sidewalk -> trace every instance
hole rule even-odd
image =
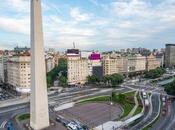
[[[116,121],[111,121],[104,123],[104,124],[99,126],[93,129],[96,130],[119,130],[123,123],[124,122],[119,121],[115,122]]]

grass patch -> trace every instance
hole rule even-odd
[[[133,115],[133,116],[138,114],[142,112],[143,108],[143,105],[139,94],[138,92],[137,97],[138,103],[139,105]]]
[[[133,115],[133,116],[138,114],[142,112],[143,107],[139,105]]]
[[[123,115],[120,117],[120,119],[126,117],[130,112],[133,108],[134,106],[135,105],[127,102],[120,104],[122,107],[124,111]]]
[[[26,120],[30,118],[30,114],[25,114],[21,115],[17,117],[18,121],[21,121]]]
[[[96,97],[83,100],[79,102],[80,104],[83,103],[98,102],[103,102],[110,101],[110,96],[100,96]]]

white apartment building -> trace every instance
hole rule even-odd
[[[111,56],[113,57],[109,56],[108,57],[103,59],[103,71],[104,75],[110,75],[116,73],[126,74],[129,73],[134,72],[138,72],[146,70],[146,57],[139,55],[122,56],[118,56],[120,55],[116,56]]]
[[[31,79],[30,60],[30,55],[28,54],[18,54],[20,55],[12,56],[7,63],[7,73],[8,81],[7,79],[8,84],[16,88],[16,90],[23,93],[30,92],[30,83]]]
[[[75,49],[70,49],[72,50],[68,50],[67,53],[67,58],[68,62],[67,60],[68,72],[68,84],[70,85],[83,84],[87,82],[87,76],[89,75],[88,68],[88,59],[86,58],[81,58],[80,55],[79,50]]]
[[[126,72],[127,68],[127,59],[124,57],[119,56],[117,57],[108,57],[105,59],[103,59],[103,71],[104,75],[110,75],[116,73],[122,73]]]
[[[134,55],[128,56],[128,64],[127,62],[128,69],[128,73],[131,72],[137,72],[146,70],[146,57],[139,54]]]

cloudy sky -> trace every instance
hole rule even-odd
[[[163,48],[165,43],[175,43],[175,0],[42,0],[43,23],[44,31],[45,48],[55,48],[58,50],[64,50],[67,48],[72,48],[72,43],[75,42],[77,48],[83,49],[87,49],[91,50],[93,49],[102,51],[107,50],[114,50],[123,48],[134,47],[159,48]],[[0,0],[0,48],[5,49],[10,49],[16,46],[30,46],[30,0]]]

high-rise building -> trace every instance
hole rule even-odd
[[[8,79],[7,80],[8,84],[15,88],[18,91],[23,93],[28,92],[30,92],[31,79],[30,64],[30,54],[19,54],[17,55],[12,57],[8,60],[7,65],[7,75]]]
[[[175,44],[166,44],[165,55],[165,67],[166,67],[170,68],[175,67]]]
[[[80,53],[78,49],[68,49],[67,52],[67,58],[68,74],[68,83],[69,85],[84,84],[86,81],[87,83],[87,76],[89,75],[88,70],[88,59],[84,58],[83,59],[80,55]]]

